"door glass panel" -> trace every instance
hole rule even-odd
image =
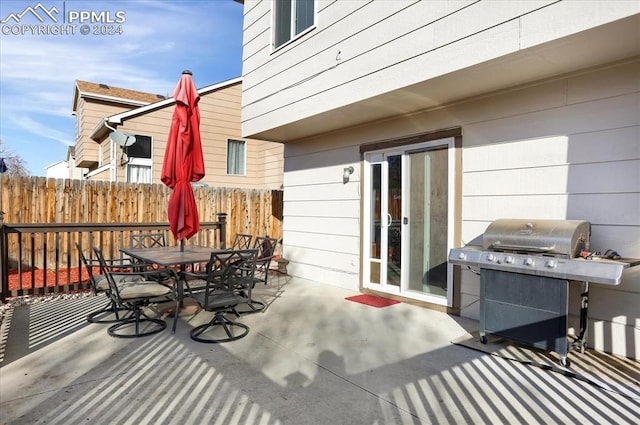
[[[401,282],[401,240],[402,218],[402,158],[400,154],[387,157],[388,169],[388,215],[386,225],[388,226],[387,249],[388,262],[387,267],[387,284],[399,287]]]
[[[370,263],[370,281],[373,283],[380,283],[381,234],[382,200],[382,187],[381,172],[382,168],[381,164],[372,164],[371,169],[371,226],[370,230],[371,236],[371,244],[369,256],[372,259]]]
[[[445,147],[436,149],[409,154],[409,173],[410,189],[408,242],[409,254],[409,273],[407,286],[409,290],[416,291],[438,296],[447,297],[447,244],[448,222],[448,151]]]

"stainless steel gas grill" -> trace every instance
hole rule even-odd
[[[572,348],[579,348],[582,352],[586,346],[586,340],[589,282],[617,286],[620,282],[623,270],[631,264],[625,261],[600,258],[589,253],[591,224],[586,221],[556,220],[499,219],[490,224],[483,235],[483,245],[451,249],[448,261],[453,264],[479,268],[480,280],[480,342],[487,343],[487,334],[492,334],[539,348],[559,353],[562,366],[569,366],[567,355]],[[580,331],[574,342],[568,340],[568,281],[581,281]]]

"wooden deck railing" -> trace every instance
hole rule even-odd
[[[10,297],[72,292],[89,289],[88,280],[83,278],[76,242],[80,244],[85,255],[92,258],[91,249],[94,246],[100,247],[108,258],[121,258],[120,248],[128,245],[130,233],[151,232],[164,232],[169,245],[177,245],[170,232],[168,223],[117,223],[11,224],[4,224],[0,217],[0,263],[1,297],[3,301]],[[227,227],[226,214],[218,214],[218,222],[200,222],[200,232],[185,243],[216,248],[225,247]]]

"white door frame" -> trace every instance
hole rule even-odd
[[[380,278],[380,283],[371,283],[371,267],[370,248],[372,243],[371,226],[372,222],[371,205],[371,165],[382,161],[385,156],[402,154],[402,185],[403,189],[402,210],[402,217],[407,217],[410,196],[404,191],[410,188],[407,173],[408,152],[418,149],[425,149],[447,146],[448,174],[447,178],[448,190],[448,209],[447,252],[453,248],[455,205],[455,146],[453,137],[399,147],[368,152],[364,153],[363,180],[363,231],[362,238],[363,242],[362,263],[362,283],[365,288],[440,305],[452,306],[453,300],[453,268],[452,264],[447,264],[447,297],[443,297],[407,290],[408,270],[409,252],[407,235],[405,231],[406,224],[402,223],[401,250],[401,264],[403,264],[400,286],[387,285],[386,280],[386,269],[381,268],[386,265],[387,257],[386,253],[387,247],[385,232],[383,234],[380,246],[381,253],[380,258],[381,265]],[[383,190],[382,204],[382,212],[384,213],[388,207],[386,195]],[[387,173],[383,165],[383,176]],[[385,217],[381,217],[381,222],[385,220]],[[384,176],[383,184],[387,182]]]

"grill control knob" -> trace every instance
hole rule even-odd
[[[534,260],[531,258],[526,258],[524,261],[524,265],[527,266],[533,266],[534,264]]]
[[[461,251],[458,255],[458,259],[461,260],[465,260],[466,258],[466,254],[462,252]]]
[[[553,260],[547,260],[545,263],[545,267],[550,268],[555,268],[556,266],[556,262]]]
[[[510,255],[505,257],[504,262],[508,264],[512,264],[514,260],[512,256],[511,257]]]
[[[492,254],[488,254],[487,257],[487,261],[492,262],[495,260],[495,256]]]

